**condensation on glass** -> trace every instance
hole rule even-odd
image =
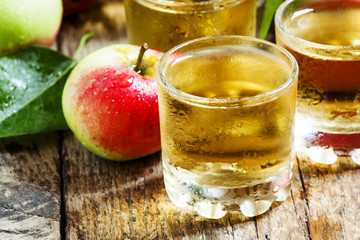
[[[298,70],[296,61],[287,51],[271,43],[253,38],[234,36],[197,39],[178,46],[166,53],[159,63],[157,71],[158,77],[159,106],[162,152],[162,161],[164,169],[164,180],[167,192],[171,200],[180,207],[193,206],[198,213],[209,218],[221,218],[230,210],[240,211],[247,216],[255,216],[263,213],[269,209],[273,201],[281,201],[286,198],[292,177],[294,126],[294,115],[296,102],[297,76]]]

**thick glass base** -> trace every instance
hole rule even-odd
[[[295,151],[304,153],[314,162],[324,164],[332,164],[336,162],[339,157],[350,157],[356,164],[360,164],[360,126],[357,118],[353,121],[348,120],[341,122],[338,118],[338,121],[322,120],[324,121],[317,121],[310,116],[298,112],[297,114],[295,128]]]
[[[267,211],[271,206],[273,201],[283,201],[288,197],[289,193],[290,185],[292,178],[292,164],[279,175],[266,180],[262,183],[253,185],[240,186],[233,188],[211,187],[198,185],[192,182],[177,178],[173,171],[176,171],[175,168],[169,166],[165,163],[163,163],[164,169],[164,180],[167,193],[172,202],[179,207],[193,206],[196,211],[202,216],[207,218],[218,219],[226,215],[227,211],[241,211],[245,216],[250,217],[260,215]]]
[[[296,150],[303,152],[309,157],[309,159],[315,162],[325,164],[333,164],[340,157],[350,157],[356,164],[360,164],[360,134],[337,134],[318,132],[314,132],[298,138],[296,145]]]
[[[309,157],[309,159],[315,162],[325,164],[332,164],[337,161],[338,157],[350,157],[356,164],[360,164],[360,134],[338,134],[319,132],[312,132],[305,135],[297,136],[295,146],[296,144],[296,150],[303,152]]]

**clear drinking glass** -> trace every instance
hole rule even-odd
[[[296,97],[298,67],[295,59],[285,50],[274,44],[253,38],[237,36],[223,36],[197,39],[177,46],[166,53],[160,61],[157,67],[162,155],[162,161],[164,169],[164,180],[167,192],[171,200],[180,207],[192,205],[200,215],[210,218],[221,218],[230,210],[241,210],[244,215],[249,216],[260,215],[269,209],[273,201],[282,201],[287,197],[289,185],[292,178],[293,154],[293,127]]]
[[[360,164],[360,0],[347,1],[343,0],[291,0],[283,3],[279,8],[275,16],[276,34],[277,43],[287,49],[297,59],[299,66],[298,104],[297,108],[296,131],[297,147],[299,151],[304,151],[312,161],[328,164],[335,162],[339,156],[351,156],[354,161]]]
[[[256,28],[256,0],[157,0],[125,0],[127,35],[128,40],[130,44],[140,45],[146,42],[150,48],[166,51],[178,44],[193,39],[200,37],[222,35],[238,35],[255,36]]]

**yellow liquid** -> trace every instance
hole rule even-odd
[[[311,7],[297,12],[296,17],[294,17],[295,13],[284,22],[290,32],[298,37],[306,40],[312,42],[326,45],[341,46],[360,46],[360,4],[355,8],[345,8],[337,10],[326,9],[326,2],[323,5]],[[320,7],[325,7],[325,9],[316,9]]]
[[[329,10],[326,4],[308,7],[304,10],[300,10],[284,21],[284,24],[289,31],[296,36],[315,43],[323,44],[324,49],[320,50],[310,47],[292,43],[278,32],[277,43],[288,49],[294,56],[297,60],[299,65],[299,86],[298,109],[299,113],[312,125],[318,130],[327,132],[338,133],[360,133],[360,59],[359,54],[352,50],[340,52],[330,48],[333,46],[360,46],[360,3],[356,6],[344,3],[342,8],[338,10]]]
[[[265,103],[250,104],[245,106],[234,107],[230,104],[220,107],[205,106],[175,99],[159,86],[159,98],[161,129],[163,160],[164,165],[177,176],[182,176],[184,181],[192,181],[199,185],[206,186],[229,188],[236,188],[240,186],[262,182],[270,177],[280,174],[292,160],[292,123],[295,106],[296,86],[294,85],[288,92],[281,96],[270,99]],[[243,47],[230,47],[222,49],[205,49],[185,55],[170,66],[165,74],[168,82],[176,88],[186,93],[211,99],[230,99],[255,96],[265,93],[281,86],[290,77],[290,69],[282,60],[266,54]]]
[[[127,23],[127,35],[129,43],[139,45],[145,42],[150,46],[148,47],[159,50],[166,51],[182,42],[200,37],[222,35],[240,35],[255,36],[256,22],[256,0],[235,0],[219,2],[214,2],[211,7],[190,7],[182,6],[184,2],[188,3],[201,1],[161,1],[157,5],[154,1],[144,0],[125,0],[125,4]],[[212,1],[203,1],[201,2],[208,3]],[[176,4],[171,6],[171,2]]]

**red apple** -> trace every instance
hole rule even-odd
[[[160,138],[156,76],[156,64],[164,53],[151,49],[147,50],[143,56],[139,70],[134,70],[137,63],[140,47],[127,44],[118,44],[109,46],[96,51],[84,58],[74,69],[67,80],[63,91],[62,104],[65,118],[70,128],[78,139],[87,149],[104,158],[112,160],[128,160],[145,156],[160,150]]]
[[[78,13],[86,10],[90,8],[94,3],[98,1],[99,0],[62,0],[64,9],[64,16],[68,16],[69,15]]]

